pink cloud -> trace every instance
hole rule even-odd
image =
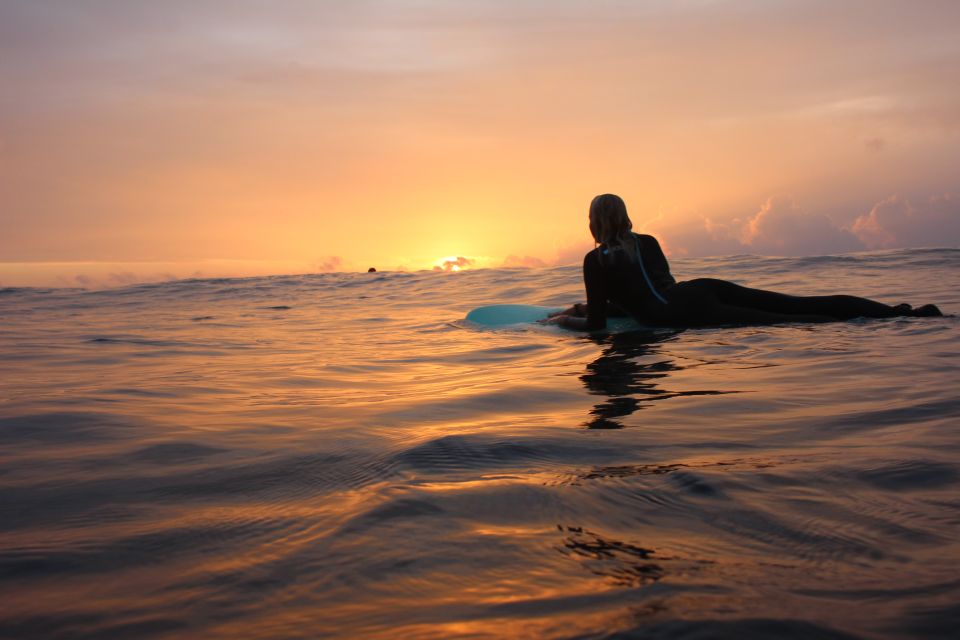
[[[901,196],[894,195],[874,205],[869,213],[859,216],[854,222],[850,230],[870,249],[880,248],[931,246],[956,246],[960,241],[960,197],[953,194],[928,197],[916,204]]]
[[[547,263],[542,259],[532,256],[525,255],[523,256],[519,256],[511,254],[506,257],[502,266],[509,268],[521,267],[524,268],[538,268],[547,266]]]
[[[852,232],[869,248],[886,248],[894,246],[897,240],[895,235],[884,226],[883,221],[890,223],[890,218],[907,218],[911,215],[908,203],[902,201],[894,196],[875,205],[868,214],[861,215],[854,222],[851,228]]]
[[[741,242],[753,252],[780,255],[801,255],[817,253],[831,254],[859,250],[863,247],[855,235],[837,225],[827,215],[807,212],[800,208],[792,199],[783,197],[770,197],[756,214],[748,220],[741,233]]]
[[[639,231],[657,237],[665,253],[674,256],[729,255],[744,252],[744,247],[738,239],[741,233],[742,221],[736,218],[727,222],[718,222],[704,216],[692,221],[688,220],[674,221],[660,217],[646,225]]]
[[[141,282],[145,279],[129,271],[123,272],[114,272],[107,275],[107,281],[116,286],[126,286]]]
[[[343,264],[343,259],[339,256],[329,256],[318,261],[315,266],[315,270],[319,272],[333,272],[338,270]]]
[[[585,255],[594,248],[594,244],[590,241],[577,242],[577,243],[559,248],[557,251],[555,265],[560,265],[581,264]]]
[[[138,273],[130,271],[110,272],[102,274],[94,273],[78,273],[71,275],[60,275],[56,277],[56,282],[62,286],[73,287],[78,286],[88,289],[103,289],[129,286],[144,283],[152,283],[176,280],[178,276],[170,272]]]
[[[777,196],[768,198],[753,215],[722,220],[702,217],[697,220],[682,219],[676,222],[661,217],[644,226],[643,232],[655,235],[668,255],[678,256],[723,255],[746,253],[774,255],[800,255],[838,253],[861,250],[865,247],[856,236],[825,215],[806,211],[791,198]]]
[[[75,283],[85,288],[95,288],[99,283],[98,281],[90,276],[83,274],[76,274],[73,279]]]

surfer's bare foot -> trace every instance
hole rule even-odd
[[[944,315],[937,306],[933,304],[926,304],[916,309],[913,309],[910,315],[918,317],[940,317]]]

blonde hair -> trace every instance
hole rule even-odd
[[[632,232],[632,223],[629,218],[625,203],[619,196],[612,194],[597,195],[592,201],[589,210],[590,230],[596,242],[603,245],[610,251],[621,250],[628,261],[635,261],[635,242]]]

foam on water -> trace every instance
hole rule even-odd
[[[959,626],[960,456],[957,318],[862,320],[836,324],[632,332],[596,337],[520,326],[478,330],[462,321],[470,308],[505,302],[560,307],[583,299],[579,268],[317,275],[181,281],[103,290],[0,288],[0,638],[626,637],[885,638],[948,637]],[[675,261],[678,278],[711,276],[799,294],[841,292],[960,311],[960,250],[933,249],[807,258],[733,257]]]

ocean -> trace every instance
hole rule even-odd
[[[543,325],[481,330],[463,319],[472,308],[497,302],[563,306],[584,299],[579,267],[418,272],[344,273],[175,281],[104,290],[5,288],[0,297],[0,638],[956,638],[960,615],[960,319],[960,249],[929,249],[801,258],[730,257],[671,261],[677,279],[709,276],[796,294],[851,293],[891,303],[937,303],[948,317],[582,335]]]

